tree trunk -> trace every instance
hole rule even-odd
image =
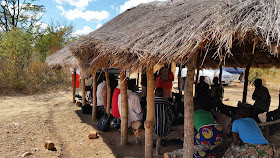
[[[187,73],[184,90],[184,147],[183,145],[184,153],[184,158],[192,158],[194,150],[193,151],[194,133],[194,118],[193,114],[194,110],[193,93],[193,84],[195,72],[196,59],[196,55],[193,55],[193,57],[191,57],[189,62],[187,64],[187,69],[188,67]]]
[[[121,90],[121,144],[120,142],[121,146],[122,146],[126,145],[128,141],[128,106],[127,89],[127,82],[126,77],[125,70],[120,70],[120,74]]]
[[[153,66],[151,62],[150,64],[148,64],[146,69],[147,79],[147,114],[145,124],[145,158],[152,158],[153,156],[153,139],[154,121],[154,113],[155,109],[154,104],[154,89],[155,81],[154,79]]]

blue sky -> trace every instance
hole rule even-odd
[[[108,21],[127,9],[136,6],[141,3],[146,3],[151,2],[156,0],[40,0],[35,3],[38,4],[43,4],[46,8],[45,12],[41,20],[43,28],[46,24],[50,24],[52,20],[55,24],[55,22],[60,21],[64,24],[72,24],[74,27],[74,34],[79,35],[87,34],[92,31],[98,28]],[[167,1],[165,0],[157,0],[160,1]]]

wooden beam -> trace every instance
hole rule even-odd
[[[86,105],[86,101],[85,96],[86,95],[85,90],[85,78],[83,78],[82,81],[82,106],[85,106]]]
[[[197,55],[197,59],[196,63],[197,71],[195,80],[195,84],[198,84],[199,77],[200,65],[200,55],[202,55],[202,53],[199,53],[199,55]]]
[[[128,106],[127,89],[127,82],[126,77],[125,70],[120,70],[120,74],[121,90],[121,143],[120,141],[121,146],[123,146],[127,144],[128,140]]]
[[[106,66],[105,71],[106,82],[107,94],[107,105],[106,109],[108,117],[109,118],[110,118],[110,114],[111,100],[111,90],[109,76],[108,72],[108,68]]]
[[[73,76],[73,103],[77,103],[76,102],[75,98],[77,97],[75,97],[76,93],[76,70],[74,67]]]
[[[195,72],[196,58],[197,54],[196,54],[192,56],[187,64],[187,69],[188,67],[187,73],[184,90],[184,147],[183,145],[184,153],[184,158],[189,158],[193,157],[193,153],[194,151],[193,147],[194,137],[194,111],[193,92],[193,84]]]
[[[96,95],[97,87],[97,82],[96,75],[96,71],[93,71],[92,75],[93,79],[92,90],[92,99],[93,103],[92,114],[92,120],[96,120],[97,103],[97,97],[96,99],[97,93]]]
[[[145,158],[153,158],[153,139],[154,121],[154,109],[155,111],[154,102],[154,89],[155,81],[154,76],[153,67],[152,63],[149,63],[146,68],[147,80],[147,114],[145,124]]]

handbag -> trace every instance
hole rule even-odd
[[[101,117],[97,125],[97,128],[101,131],[105,132],[109,130],[110,126],[110,120],[107,116],[106,113],[105,115]]]
[[[90,105],[84,105],[86,106],[81,106],[82,114],[92,114],[92,106]]]

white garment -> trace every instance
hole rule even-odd
[[[131,90],[127,90],[128,106],[128,127],[132,126],[131,125],[131,122],[135,121],[142,120],[142,109],[140,104],[140,100],[138,96],[133,92]],[[118,99],[118,107],[120,115],[121,117],[121,94],[119,94]]]
[[[107,100],[106,99],[107,93],[106,82],[104,81],[100,83],[97,87],[97,93],[96,91],[97,99],[97,106],[99,106],[104,105],[106,109]]]

